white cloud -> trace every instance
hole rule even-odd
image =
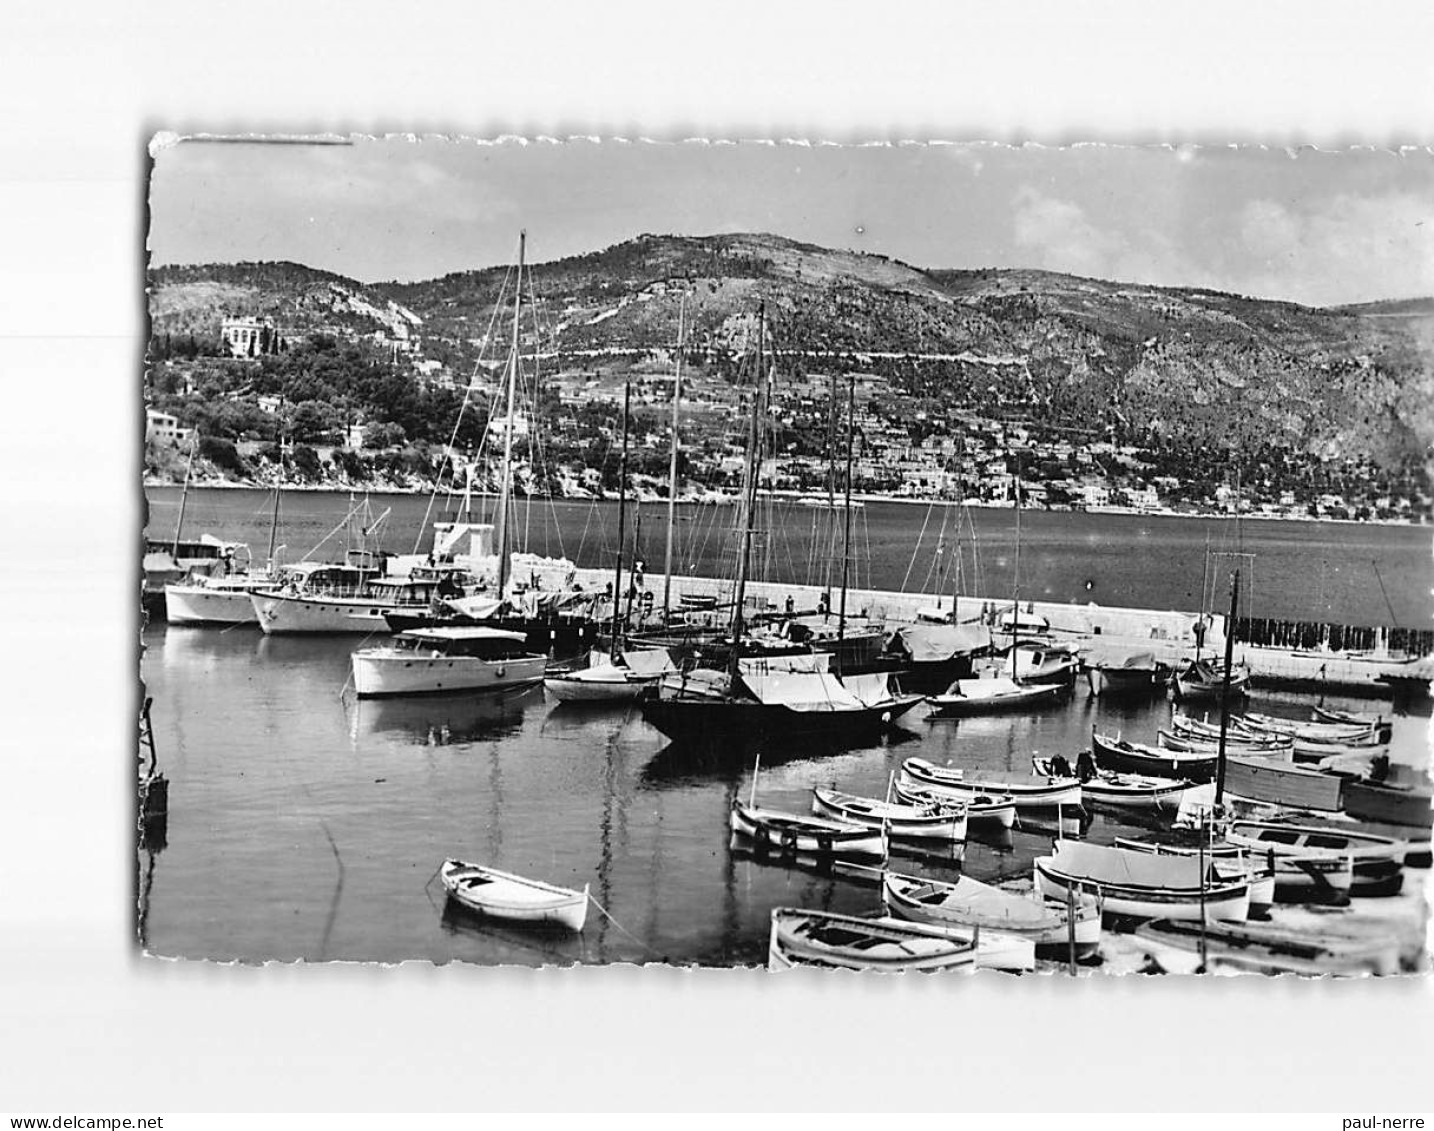
[[[1315,305],[1434,294],[1434,198],[1403,192],[1372,196],[1339,195],[1310,204],[1285,204],[1265,199],[1249,202],[1239,211],[1238,239],[1250,257],[1244,281],[1236,288],[1248,293],[1273,295]]]

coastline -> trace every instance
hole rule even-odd
[[[284,482],[279,484],[248,482],[225,479],[197,479],[190,482],[191,489],[268,491],[277,486],[287,492],[322,493],[363,492],[377,494],[420,496],[434,494],[462,494],[454,491],[438,492],[431,487],[401,486],[383,482],[333,483]],[[1025,508],[1034,512],[1108,514],[1160,518],[1191,519],[1233,519],[1237,516],[1227,510],[1181,511],[1163,508],[1150,509],[1110,506],[1092,508],[1042,506]],[[1352,519],[1304,515],[1243,512],[1237,517],[1242,521],[1258,521],[1408,528],[1430,527],[1432,522],[1403,519]],[[862,504],[885,503],[915,506],[962,506],[980,510],[1010,511],[1015,509],[1012,503],[984,501],[968,501],[861,493],[853,493],[852,502]],[[680,496],[677,501],[684,505],[736,505],[736,496]],[[794,502],[807,500],[824,504],[825,496],[783,490],[763,492],[771,498]],[[183,483],[144,477],[141,488],[183,489]],[[559,496],[554,501],[577,502],[617,502],[617,495],[599,497]],[[473,491],[474,499],[496,498],[496,492]],[[667,501],[660,497],[638,500],[645,503]]]

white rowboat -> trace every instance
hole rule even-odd
[[[451,898],[464,907],[496,919],[529,924],[549,924],[577,932],[583,929],[589,902],[589,890],[587,885],[579,892],[519,876],[482,865],[468,863],[450,858],[440,868],[440,877]]]

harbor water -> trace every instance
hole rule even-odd
[[[1081,684],[1068,702],[1026,715],[938,722],[917,708],[878,742],[858,748],[693,749],[672,745],[632,708],[554,704],[540,688],[501,696],[357,701],[349,684],[349,657],[363,637],[266,637],[255,628],[185,628],[156,623],[145,627],[143,665],[160,765],[171,781],[165,839],[139,852],[140,936],[147,950],[160,955],[227,960],[417,960],[516,964],[646,962],[737,966],[764,962],[770,909],[794,905],[862,914],[879,909],[879,893],[871,882],[746,856],[729,848],[728,808],[752,789],[754,757],[760,753],[757,799],[769,807],[806,812],[816,784],[880,797],[903,760],[913,755],[979,772],[1027,774],[1033,753],[1073,755],[1088,744],[1092,727],[1148,742],[1169,718],[1169,703],[1093,700]],[[1205,535],[1175,520],[1063,514],[1040,569],[1052,578],[1098,573],[1155,608],[1182,605],[1184,578],[1161,591],[1155,563],[1193,552],[1196,594]],[[589,885],[598,904],[583,934],[570,937],[503,927],[448,908],[435,872],[447,856],[471,860],[570,887]],[[1429,593],[1392,585],[1420,567],[1405,558],[1426,541],[1421,530],[1250,523],[1244,537],[1262,569],[1283,543],[1302,544],[1293,556],[1341,562],[1334,578],[1376,555],[1390,594],[1415,616]],[[260,492],[194,491],[187,504],[186,538],[204,531],[250,542],[261,557],[268,538],[267,508]],[[1028,822],[1009,833],[969,842],[963,869],[980,880],[1030,882],[1033,857],[1049,851],[1053,828]],[[284,540],[294,547],[312,530],[316,541],[343,517],[346,498],[314,494],[285,498]],[[1169,821],[1096,810],[1086,836],[1102,842]],[[913,547],[924,508],[872,506],[868,524],[915,524],[879,537]],[[1427,719],[1397,717],[1392,757],[1417,763],[1425,754]],[[374,505],[405,509],[395,550],[410,551],[428,500],[397,496]],[[1306,719],[1315,697],[1273,693],[1251,699],[1256,709]],[[1142,529],[1150,548],[1142,562],[1103,552],[1098,567],[1082,547],[1137,540]],[[175,496],[151,491],[151,537],[172,536]],[[600,564],[601,539],[564,529],[564,550],[583,564]],[[939,877],[958,874],[949,860],[893,856],[893,868]],[[1275,525],[1271,550],[1254,540]],[[1312,615],[1305,606],[1270,615]],[[1368,700],[1343,705],[1389,710]],[[581,529],[586,505],[572,506]],[[1359,914],[1361,899],[1337,915]],[[1168,523],[1179,538],[1158,537]]]

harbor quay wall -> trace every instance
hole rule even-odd
[[[1031,601],[1021,601],[1021,612],[1044,617],[1056,636],[1107,640],[1149,648],[1160,659],[1183,657],[1194,649],[1200,615],[1193,613]],[[868,589],[848,588],[846,606],[847,618],[892,625],[915,623],[923,611],[949,618],[952,602],[951,596]],[[785,613],[789,597],[794,614],[810,614],[818,611],[826,594],[833,618],[840,612],[840,593],[805,584],[748,581],[745,604],[752,613]],[[671,588],[674,607],[684,597],[713,599],[721,606],[732,600],[732,582],[726,579],[673,575]],[[1010,598],[964,596],[956,599],[958,623],[987,623],[1012,607]],[[576,579],[586,588],[602,588],[613,580],[611,571],[579,568]],[[1204,647],[1223,647],[1223,616],[1208,616]],[[653,606],[659,610],[666,579],[660,574],[645,574],[640,588],[654,595]],[[713,623],[725,623],[726,613],[713,613]]]
[[[1022,600],[1021,612],[1039,615],[1049,623],[1054,637],[1076,645],[1100,641],[1147,650],[1173,666],[1190,659],[1196,647],[1200,613]],[[1383,678],[1398,674],[1408,663],[1386,655],[1352,655],[1324,649],[1304,650],[1237,643],[1234,656],[1248,664],[1254,681],[1268,685],[1351,690],[1386,697],[1390,692]],[[878,623],[888,627],[917,622],[921,613],[950,616],[951,596],[868,589],[847,589],[847,618]],[[796,615],[816,613],[827,594],[833,619],[839,614],[840,596],[813,585],[748,581],[745,602],[750,613],[783,614],[789,606]],[[726,624],[733,588],[730,580],[673,574],[671,588],[674,607],[685,597],[711,600],[719,607],[706,614],[712,624]],[[1010,598],[966,596],[955,599],[958,623],[989,623],[1012,606]],[[635,618],[660,612],[665,579],[661,573],[644,575],[634,605]],[[1201,648],[1208,655],[1223,654],[1227,618],[1220,614],[1207,614]],[[608,570],[578,568],[577,581],[588,589],[610,586],[612,575]]]

